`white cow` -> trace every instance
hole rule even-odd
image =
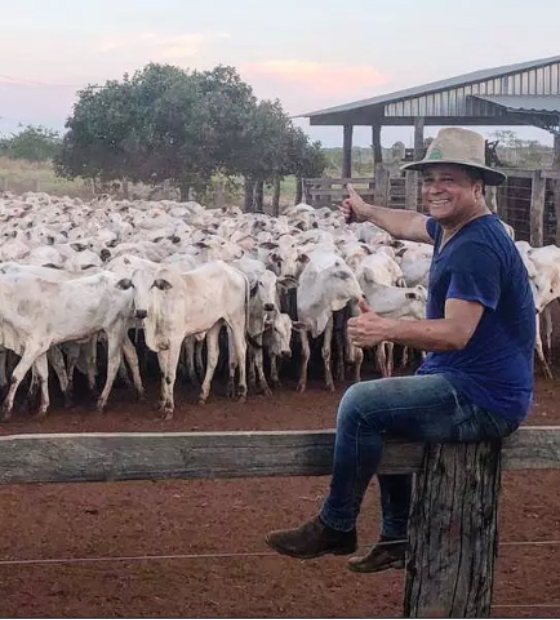
[[[149,348],[157,353],[161,372],[161,400],[160,407],[166,419],[172,419],[174,408],[174,398],[173,394],[178,362],[183,341],[186,337],[207,332],[207,363],[206,372],[199,399],[199,403],[204,403],[208,396],[211,382],[218,360],[218,338],[220,329],[223,324],[227,327],[230,343],[229,359],[230,379],[237,366],[239,374],[239,400],[245,400],[247,392],[246,371],[246,342],[245,337],[247,322],[246,311],[249,295],[248,279],[238,270],[221,261],[215,261],[185,273],[179,273],[166,267],[154,274],[144,270],[137,270],[128,283],[134,294],[135,316],[143,321],[146,343]]]
[[[301,369],[297,391],[304,392],[307,385],[307,369],[310,356],[310,349],[307,331],[314,339],[323,333],[322,355],[324,364],[325,382],[327,389],[334,390],[334,385],[331,368],[331,345],[334,329],[334,319],[333,314],[350,306],[352,316],[359,313],[357,305],[362,296],[362,292],[355,275],[342,258],[333,252],[315,251],[304,257],[305,265],[300,277],[297,292],[297,306],[298,322],[297,326],[302,342],[302,352]],[[356,377],[359,377],[359,371],[363,357],[362,350],[354,347],[347,340],[348,361],[355,363]]]
[[[127,323],[132,310],[133,295],[116,275],[108,272],[59,282],[52,282],[32,274],[23,272],[0,274],[0,345],[13,351],[21,357],[12,374],[11,384],[3,405],[4,420],[10,417],[17,389],[29,369],[35,364],[40,376],[41,394],[40,414],[44,416],[49,406],[47,352],[52,345],[88,339],[103,329],[107,334],[108,352],[108,362],[106,383],[98,401],[98,410],[104,410],[120,361]]]

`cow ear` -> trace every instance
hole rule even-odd
[[[258,289],[258,282],[256,282],[252,288],[250,290],[250,298],[254,298],[257,293]]]
[[[124,278],[120,280],[119,280],[116,285],[117,288],[122,290],[126,290],[130,289],[133,285],[132,280],[128,278]]]
[[[405,293],[405,298],[411,300],[418,299],[416,292],[412,291]]]
[[[159,278],[161,279],[156,279],[153,284],[153,286],[163,291],[168,290],[172,288],[172,284],[167,280],[163,279]]]

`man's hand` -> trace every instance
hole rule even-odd
[[[355,222],[362,222],[367,221],[370,213],[369,205],[367,205],[361,197],[354,189],[352,185],[348,182],[347,186],[347,190],[349,193],[349,197],[343,200],[340,209],[346,222],[348,223]]]
[[[372,347],[387,339],[387,334],[388,320],[381,317],[370,308],[365,300],[362,298],[359,303],[359,308],[362,314],[360,316],[349,319],[347,323],[347,330],[348,336],[353,345],[360,347]]]

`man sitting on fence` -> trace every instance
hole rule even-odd
[[[357,346],[368,347],[387,340],[431,352],[415,375],[356,383],[347,390],[339,404],[332,479],[329,493],[318,515],[297,529],[270,532],[265,541],[277,552],[305,560],[328,554],[353,554],[357,547],[356,522],[364,494],[379,465],[386,433],[416,443],[477,442],[500,439],[511,434],[528,415],[533,395],[533,350],[535,338],[535,308],[527,273],[517,249],[497,217],[488,210],[484,198],[484,186],[502,184],[506,175],[485,165],[485,143],[481,134],[458,128],[442,129],[422,160],[402,167],[422,172],[422,198],[431,215],[366,205],[349,184],[350,197],[340,207],[346,220],[369,221],[398,238],[434,244],[426,320],[410,321],[381,318],[361,302],[362,315],[348,321],[348,335]],[[366,555],[350,558],[349,568],[357,572],[373,572],[404,565],[412,486],[412,475],[378,475],[383,519],[379,541]]]

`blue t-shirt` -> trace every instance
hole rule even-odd
[[[521,422],[527,417],[533,399],[533,360],[536,329],[536,311],[526,269],[514,244],[496,215],[487,215],[472,221],[461,229],[439,250],[443,229],[432,217],[427,220],[427,230],[434,243],[434,253],[430,270],[427,312],[427,319],[443,319],[446,299],[451,298],[478,302],[484,306],[484,311],[476,330],[465,348],[460,351],[430,352],[416,374],[444,374],[457,391],[463,394],[479,407],[515,422]]]

